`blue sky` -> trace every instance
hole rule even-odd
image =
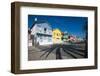
[[[63,32],[67,31],[69,34],[75,35],[82,38],[85,37],[85,32],[83,27],[86,25],[86,20],[88,23],[88,18],[86,17],[80,17],[66,16],[53,16],[39,15],[28,15],[28,27],[31,27],[36,17],[38,22],[38,19],[40,21],[41,20],[46,21],[51,25],[52,29],[56,29],[57,28],[61,30]]]

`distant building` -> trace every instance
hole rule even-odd
[[[73,41],[77,40],[76,39],[76,37],[72,36],[70,36],[70,40]]]
[[[83,39],[76,36],[71,36],[73,35],[69,36],[69,41],[75,42],[79,42],[83,41]]]
[[[53,43],[61,43],[62,41],[62,33],[59,29],[55,29],[54,31],[53,29],[53,37],[52,35],[53,39]]]
[[[31,28],[29,29],[31,29],[32,43],[34,45],[43,45],[52,44],[53,43],[52,40],[52,29],[49,23],[45,21],[40,21],[36,19],[38,18],[35,18],[35,20]]]
[[[62,40],[63,42],[67,42],[69,37],[69,36],[68,32],[63,32],[62,35]]]
[[[78,37],[77,40],[77,42],[83,42],[85,40],[82,38]]]

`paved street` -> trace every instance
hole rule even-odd
[[[74,59],[81,58],[85,58],[87,54],[86,55],[87,51],[85,48],[85,44],[52,44],[54,45],[44,46],[40,46],[36,47],[38,46],[35,47],[31,46],[33,47],[29,47],[28,58],[30,60],[48,60],[63,59]]]

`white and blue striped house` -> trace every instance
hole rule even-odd
[[[52,30],[51,25],[47,22],[42,20],[40,21],[36,19],[38,18],[35,18],[35,20],[33,24],[32,23],[32,27],[30,27],[31,30],[32,42],[33,45],[45,45],[52,44],[53,43],[52,38]]]

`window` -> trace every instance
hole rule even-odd
[[[58,36],[59,36],[58,32],[57,35]]]
[[[44,33],[46,33],[47,29],[48,28],[44,28]]]
[[[43,39],[40,35],[40,41],[41,43]]]
[[[39,24],[36,25],[40,28],[42,26]]]
[[[59,38],[55,38],[58,39],[59,41]]]

